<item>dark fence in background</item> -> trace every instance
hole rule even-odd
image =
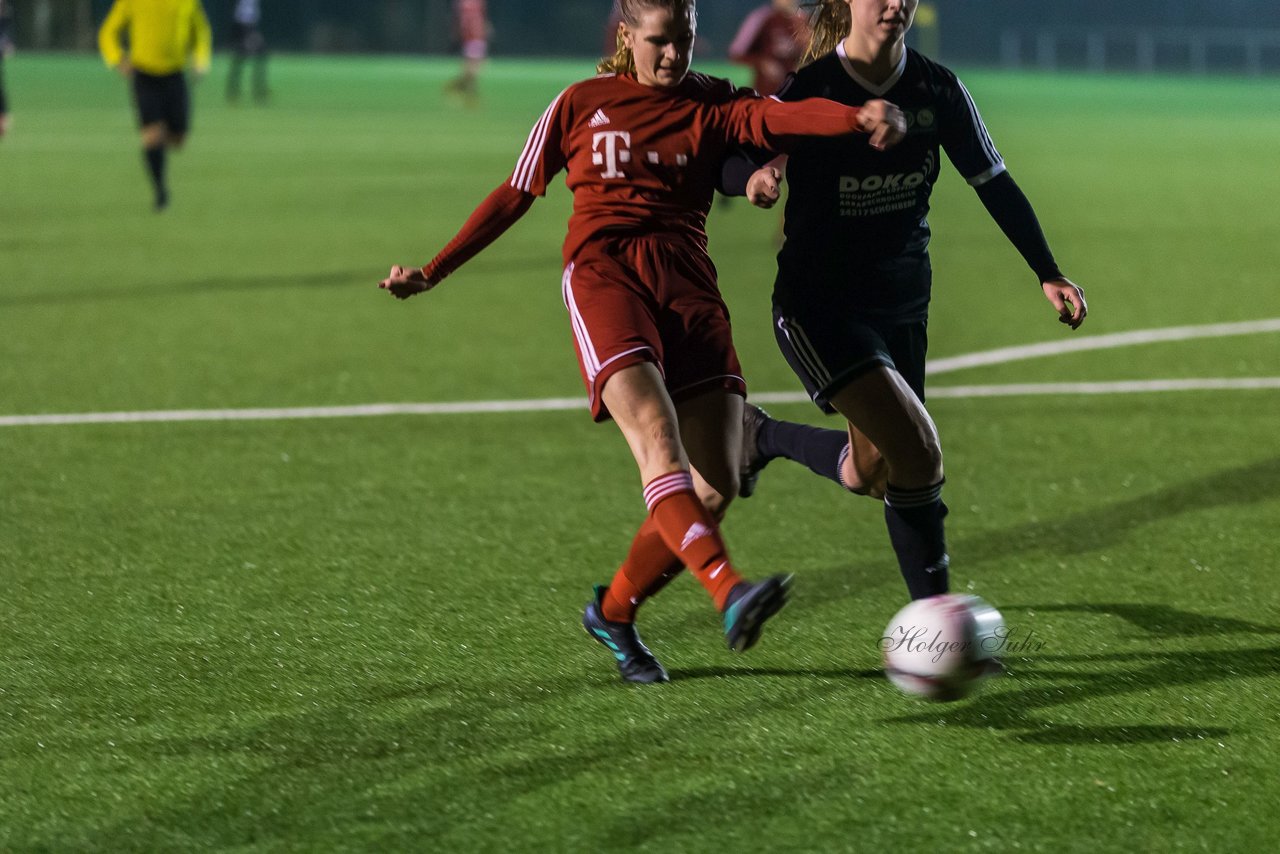
[[[1280,73],[1280,0],[1029,0],[924,0],[936,14],[938,30],[917,35],[942,60],[956,64],[1055,69],[1214,72],[1261,74]],[[272,48],[281,51],[428,53],[443,54],[454,50],[449,0],[262,0],[264,31]],[[490,49],[495,56],[599,56],[606,44],[604,24],[613,0],[488,0],[494,31]],[[20,48],[93,49],[96,26],[110,7],[110,0],[13,0],[17,42]],[[766,0],[705,0],[700,4],[699,57],[720,59],[745,13]],[[227,42],[233,0],[204,0],[219,45]]]

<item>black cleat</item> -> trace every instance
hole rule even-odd
[[[609,649],[615,659],[622,678],[627,682],[646,683],[669,682],[668,673],[642,642],[634,624],[612,622],[603,618],[601,608],[602,598],[607,588],[603,585],[595,585],[595,599],[585,606],[582,623],[588,635]]]
[[[168,208],[169,204],[169,195],[167,190],[160,190],[155,194],[154,210],[157,212],[162,212]]]
[[[730,592],[724,611],[724,631],[727,644],[732,651],[743,652],[750,648],[758,641],[765,622],[779,611],[786,603],[794,575],[774,575],[760,582],[739,582]]]
[[[772,419],[762,408],[745,402],[743,412],[743,426],[740,465],[740,476],[739,497],[749,498],[755,491],[760,473],[772,458],[764,455],[759,449],[759,439],[760,431],[764,424]]]

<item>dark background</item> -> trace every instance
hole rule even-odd
[[[923,30],[917,35],[944,61],[963,64],[1111,69],[1280,72],[1280,3],[1275,0],[1158,0],[1043,2],[1032,0],[932,0],[940,25],[935,38]],[[446,53],[454,50],[449,0],[263,0],[263,30],[274,51]],[[599,56],[605,43],[604,25],[612,0],[488,0],[494,31],[490,49],[493,56]],[[16,42],[20,48],[92,49],[96,29],[110,5],[110,0],[13,0]],[[763,0],[704,0],[699,6],[699,57],[721,58],[741,18]],[[219,47],[227,43],[233,0],[204,0]]]

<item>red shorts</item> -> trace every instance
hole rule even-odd
[[[606,382],[619,369],[650,361],[659,367],[672,400],[678,401],[715,386],[745,397],[746,386],[732,340],[729,313],[719,293],[714,266],[704,250],[669,236],[657,237],[618,237],[595,240],[585,245],[564,270],[562,285],[564,301],[569,314],[581,373],[589,394],[592,417],[599,422],[610,417],[600,397]]]

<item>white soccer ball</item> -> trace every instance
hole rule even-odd
[[[1007,633],[1000,612],[979,597],[965,594],[942,594],[913,601],[899,611],[889,623],[881,640],[885,669],[888,678],[905,693],[934,701],[954,701],[969,695],[988,677],[1002,672],[998,655]]]

